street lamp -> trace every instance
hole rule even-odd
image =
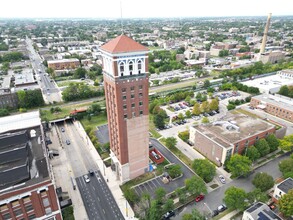
[[[212,215],[213,212],[212,211],[206,203],[204,203],[204,204],[210,212]]]

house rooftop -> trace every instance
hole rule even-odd
[[[293,178],[289,177],[291,178],[288,178],[283,181],[277,185],[277,189],[278,188],[282,191],[287,194],[289,190],[293,189]]]
[[[266,204],[259,202],[257,202],[246,210],[244,211],[250,214],[253,220],[283,220],[271,210],[270,209]]]
[[[232,146],[230,144],[235,144],[240,141],[249,137],[265,131],[270,129],[275,126],[271,124],[258,118],[255,118],[233,111],[221,118],[221,120],[211,123],[213,124],[205,125],[195,126],[195,130],[196,129],[211,139],[218,143],[227,148]]]
[[[137,52],[141,51],[144,52],[149,50],[148,48],[140,44],[129,37],[125,35],[121,35],[119,36],[100,47],[100,51],[101,50],[111,53],[122,53],[133,52]]]

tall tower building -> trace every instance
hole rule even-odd
[[[103,45],[100,49],[103,60],[104,87],[105,91],[107,112],[109,132],[112,166],[115,170],[117,177],[123,183],[138,176],[147,172],[148,168],[149,119],[148,114],[148,49],[125,35],[121,35],[116,38]]]

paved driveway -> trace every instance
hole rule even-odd
[[[150,181],[144,183],[138,187],[135,187],[135,191],[140,195],[145,191],[149,193],[150,193],[151,196],[154,196],[154,192],[157,187],[163,187],[166,191],[168,193],[172,192],[178,188],[185,186],[184,181],[186,178],[190,178],[195,175],[191,170],[176,157],[165,147],[158,141],[155,139],[150,139],[150,141],[156,149],[158,149],[163,156],[171,163],[178,164],[180,165],[183,173],[182,177],[168,183],[169,184],[165,184],[161,181],[160,177],[158,177]]]

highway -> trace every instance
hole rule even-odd
[[[46,69],[42,62],[42,60],[38,53],[37,53],[33,47],[33,43],[31,39],[27,38],[26,41],[27,45],[27,49],[29,52],[30,59],[32,64],[32,68],[33,68],[35,73],[36,73],[38,84],[40,85],[43,95],[44,99],[46,103],[61,102],[62,100],[59,88],[58,87],[54,81],[50,77],[46,71]]]
[[[59,124],[58,127],[59,134],[61,138],[62,145],[65,149],[67,158],[69,160],[72,170],[74,178],[75,177],[77,184],[79,190],[88,216],[90,220],[99,219],[124,219],[124,218],[120,210],[97,165],[94,158],[93,158],[88,146],[88,140],[81,136],[75,126],[72,122],[68,122],[65,124]],[[86,173],[90,178],[90,182],[86,184],[84,177],[83,177]],[[89,176],[89,168],[95,171],[93,176]],[[70,140],[70,144],[66,144],[66,140]],[[64,132],[62,132],[62,128],[64,128]]]

